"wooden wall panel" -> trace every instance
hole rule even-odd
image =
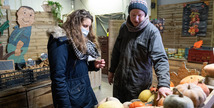
[[[28,87],[28,86],[25,87],[27,92],[26,94],[28,101],[28,108],[46,108],[50,106],[54,107],[53,106],[52,94],[51,89],[51,84],[49,80],[39,83],[33,84]]]
[[[166,48],[187,48],[193,46],[195,42],[200,41],[198,40],[203,40],[203,46],[213,46],[211,41],[212,37],[213,25],[212,26],[213,18],[213,1],[209,1],[209,8],[207,24],[207,33],[205,37],[186,37],[182,36],[182,29],[183,11],[183,3],[176,4],[162,5],[158,6],[158,16],[159,18],[163,18],[165,19],[164,32],[160,35],[162,35],[163,43]]]
[[[17,87],[12,89],[2,90],[0,93],[0,108],[27,108],[28,106],[26,102],[27,102],[27,98],[25,93],[25,89],[24,88],[19,86],[20,87]]]

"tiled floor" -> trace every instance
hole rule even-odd
[[[109,85],[108,80],[108,76],[106,74],[102,74],[102,81],[100,89],[99,88],[95,88],[93,89],[97,98],[98,102],[99,102],[105,98],[107,97],[111,97],[112,95],[113,85]]]

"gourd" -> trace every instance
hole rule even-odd
[[[188,97],[185,96],[175,88],[174,89],[178,91],[179,95],[170,95],[165,98],[163,103],[164,107],[165,108],[194,108],[194,106],[192,100]]]
[[[203,106],[203,104],[206,99],[206,95],[202,89],[202,88],[193,83],[187,83],[183,84],[180,84],[175,87],[179,90],[177,91],[179,91],[185,96],[189,97],[193,102],[195,107],[199,107]]]
[[[174,87],[174,84],[171,80],[170,83],[170,87]]]
[[[149,89],[145,89],[147,90],[144,90],[139,94],[138,99],[139,99],[143,102],[145,102],[150,98],[148,97],[152,96],[152,94],[150,90]]]
[[[142,102],[140,101],[136,101],[134,102],[129,105],[129,108],[131,108],[142,107],[146,105]]]
[[[204,67],[205,72],[206,72],[209,77],[214,77],[214,62],[213,64],[209,64]]]
[[[158,100],[157,106],[163,106],[163,103],[165,99],[163,96]]]
[[[105,98],[99,102],[97,106],[99,107],[97,108],[124,108],[123,105],[117,98],[113,97],[107,97]]]
[[[197,75],[190,75],[184,78],[180,81],[180,84],[189,83],[199,84],[198,83],[199,80],[203,80],[205,78],[203,76]]]
[[[151,88],[150,86],[150,91],[152,92],[156,92],[157,89],[155,85],[154,84]]]
[[[108,101],[106,102],[105,102],[98,106],[98,108],[124,108],[122,103],[115,101]]]
[[[207,96],[209,96],[210,92],[210,91],[206,84],[204,84],[202,80],[200,80],[197,85],[197,86],[201,87],[204,92],[206,95]]]
[[[129,105],[133,102],[127,102],[129,101],[123,103],[124,108],[129,108]]]

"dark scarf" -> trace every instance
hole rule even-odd
[[[141,30],[146,27],[149,22],[149,19],[148,14],[144,19],[139,25],[135,27],[136,26],[133,26],[132,22],[131,24],[130,16],[128,16],[128,18],[126,22],[126,26],[128,27],[128,31],[133,32],[137,32]]]
[[[71,41],[75,54],[79,60],[81,60],[86,59],[90,56],[94,58],[96,58],[100,56],[97,49],[96,48],[94,43],[89,40],[87,41],[86,45],[87,49],[86,54],[84,54],[80,51],[79,50],[76,46],[72,38],[71,37]]]

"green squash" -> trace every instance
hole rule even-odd
[[[164,108],[194,108],[194,105],[192,101],[189,97],[184,96],[183,94],[179,92],[179,95],[173,95],[175,94],[167,96],[164,100],[163,104]],[[177,90],[175,87],[174,90]]]

